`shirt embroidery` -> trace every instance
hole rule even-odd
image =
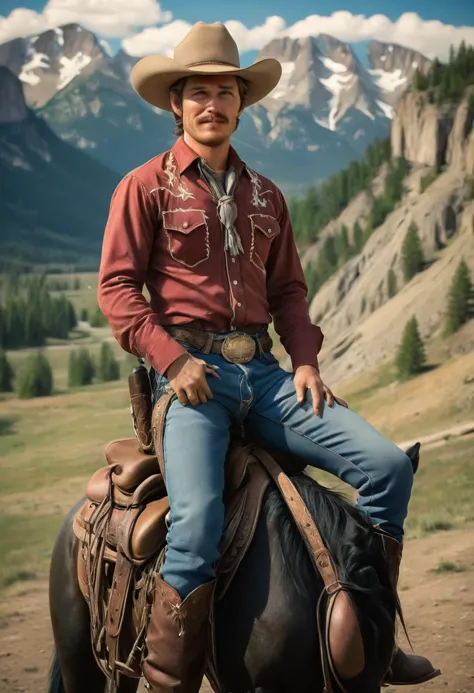
[[[256,173],[248,167],[247,168],[251,181],[252,187],[252,204],[257,208],[265,208],[267,204],[268,200],[263,197],[265,195],[274,191],[269,189],[261,192],[262,182]]]
[[[181,200],[195,199],[194,195],[183,183],[177,171],[176,161],[172,151],[169,152],[166,165],[164,172],[168,180],[168,187],[164,186],[157,187],[150,192],[154,192],[160,190],[165,190],[170,193],[173,197],[183,199]],[[176,182],[178,191],[177,193],[172,190],[176,185]]]

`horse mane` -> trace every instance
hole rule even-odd
[[[320,485],[305,473],[299,473],[292,477],[292,481],[303,499],[335,564],[339,579],[344,585],[348,592],[359,619],[366,643],[368,639],[379,652],[385,652],[393,646],[395,617],[400,608],[397,597],[391,586],[388,567],[382,553],[373,526],[360,510],[347,500],[343,494]],[[310,558],[306,546],[294,521],[276,486],[272,485],[268,491],[265,500],[265,510],[268,521],[274,525],[278,534],[284,567],[289,578],[302,598],[314,601],[316,585],[324,586]]]

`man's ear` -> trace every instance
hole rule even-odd
[[[182,106],[179,102],[177,95],[172,92],[171,94],[170,92],[170,101],[173,111],[178,117],[182,118],[183,114],[183,110]]]

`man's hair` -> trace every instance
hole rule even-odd
[[[170,88],[170,94],[175,94],[177,98],[179,105],[182,106],[182,100],[184,88],[187,77],[183,77],[176,81]],[[242,107],[247,97],[248,91],[248,84],[246,80],[237,75],[236,79]],[[183,123],[183,119],[173,111],[173,115],[175,120],[175,127],[174,134],[179,137],[184,133]],[[239,118],[236,119],[236,129],[238,128],[239,122]]]

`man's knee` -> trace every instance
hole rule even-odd
[[[414,478],[412,463],[409,457],[399,448],[395,444],[391,444],[381,461],[379,482],[386,485],[392,494],[396,494],[399,499],[410,497]]]

